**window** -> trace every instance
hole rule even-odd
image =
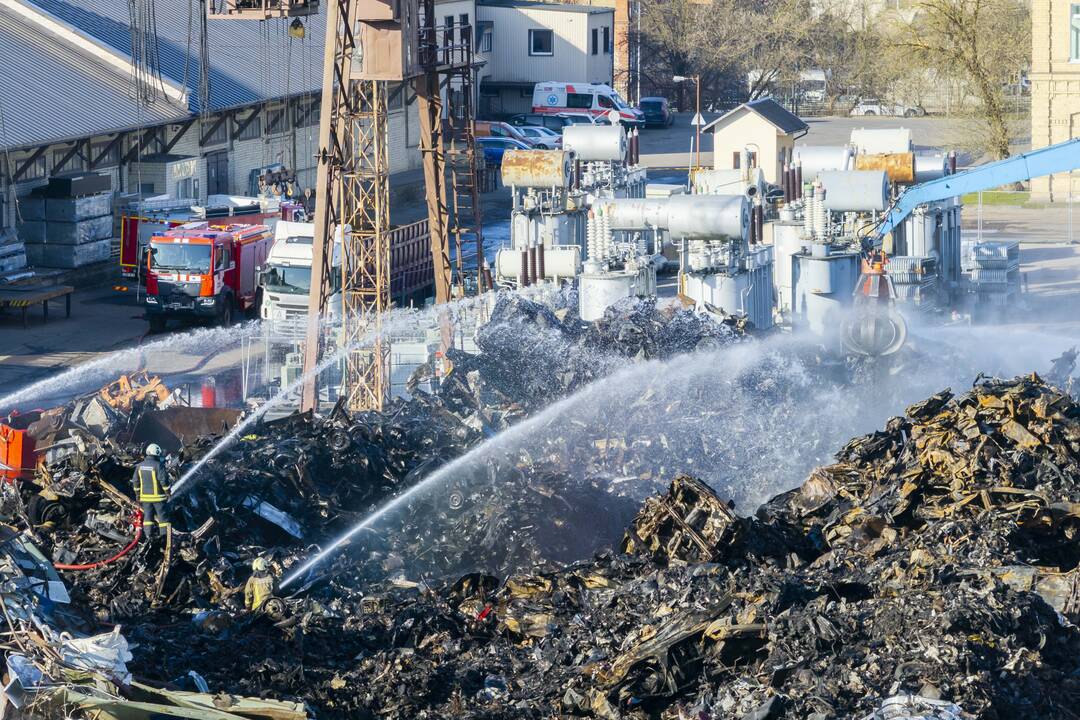
[[[217,120],[209,121],[205,121],[213,130],[205,139],[204,145],[215,145],[227,142],[229,122],[226,118],[225,122],[218,123]]]
[[[68,156],[71,148],[52,151],[52,156],[53,174],[58,174],[68,172],[76,172],[84,169],[84,158],[81,152],[77,152],[72,155],[65,161],[64,158]],[[62,166],[60,161],[64,161]]]
[[[32,162],[19,179],[20,182],[25,181],[43,178],[47,176],[47,160],[45,155],[41,155]],[[15,170],[21,168],[25,160],[14,162]]]
[[[321,103],[317,100],[312,101],[304,101],[297,103],[293,106],[293,125],[298,128],[302,127],[317,126],[321,115]]]
[[[599,52],[599,32],[598,28],[593,28],[591,31],[591,54],[596,56]]]
[[[215,270],[224,270],[229,268],[231,264],[231,248],[227,245],[223,245],[218,247],[217,260]]]
[[[267,134],[282,133],[287,129],[286,126],[285,109],[281,108],[267,109],[266,113],[267,119],[267,126],[266,130]]]
[[[529,54],[533,56],[553,56],[553,30],[545,30],[529,29]]]
[[[493,36],[493,23],[482,21],[478,23],[479,35],[479,51],[483,53],[488,53],[492,52]]]
[[[603,42],[604,52],[609,54],[612,53],[611,39],[610,34],[610,27],[606,26],[603,29]]]
[[[733,154],[733,163],[732,165],[733,169],[741,169],[741,159],[742,151],[735,151]],[[750,168],[757,168],[757,153],[752,151],[748,153],[749,165]]]
[[[399,111],[405,108],[405,104],[406,85],[403,83],[395,83],[390,85],[387,104],[389,111]]]
[[[1070,60],[1076,62],[1080,62],[1080,4],[1072,4],[1070,15],[1070,33],[1071,37],[1070,48]]]
[[[91,160],[97,160],[97,167],[106,167],[119,165],[121,157],[121,143],[115,143],[103,157],[102,154],[110,146],[110,141],[100,141],[91,144]]]
[[[614,109],[616,106],[613,100],[606,96],[602,95],[598,95],[597,97],[600,107],[606,109]]]
[[[460,28],[460,38],[464,43],[467,39],[471,44],[472,39],[471,34],[471,29],[469,26],[469,22],[470,18],[468,13],[463,13],[458,16],[458,21]]]
[[[567,93],[567,107],[574,109],[591,109],[593,102],[593,97],[591,94],[579,93]]]

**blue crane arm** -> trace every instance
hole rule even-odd
[[[872,238],[872,246],[879,247],[884,236],[900,224],[917,207],[924,204],[1046,175],[1080,169],[1080,138],[1075,138],[1067,141],[973,168],[911,187],[905,191],[891,207]]]

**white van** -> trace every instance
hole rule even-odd
[[[533,98],[533,113],[585,113],[595,116],[606,116],[613,110],[618,111],[622,124],[631,127],[644,127],[644,115],[640,110],[633,108],[615,91],[609,85],[584,83],[542,82],[535,84]]]

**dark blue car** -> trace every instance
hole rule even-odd
[[[522,149],[527,150],[532,148],[528,145],[512,138],[498,137],[480,137],[475,140],[482,147],[486,164],[495,167],[501,167],[502,160],[504,152],[508,149]]]

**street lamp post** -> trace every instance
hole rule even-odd
[[[673,76],[672,80],[677,83],[681,82],[692,81],[695,83],[695,114],[693,122],[695,126],[695,171],[700,169],[700,164],[701,155],[700,150],[701,128],[703,120],[700,113],[700,75],[696,74],[692,76]]]

